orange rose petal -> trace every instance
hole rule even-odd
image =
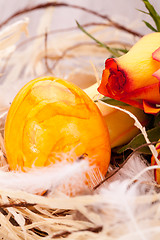
[[[154,172],[155,180],[159,185],[160,183],[160,170],[158,169],[157,168]]]
[[[154,169],[154,178],[157,183],[160,184],[160,169]],[[152,156],[151,160],[151,164],[152,166],[157,165],[157,164]]]
[[[160,62],[160,46],[159,48],[155,50],[152,54],[152,58],[157,61]]]
[[[152,76],[156,77],[159,81],[160,79],[160,69],[159,69],[155,72],[154,72]]]
[[[144,100],[143,99],[143,104],[144,110],[146,113],[155,114],[159,113],[160,112],[160,108],[156,107],[155,105],[148,102]]]
[[[153,156],[151,158],[151,166],[157,165],[157,164]],[[157,169],[154,169],[154,178],[157,183],[158,183],[157,180],[157,175],[158,177],[157,173]]]
[[[97,90],[98,90],[99,93],[106,96],[110,96],[108,91],[106,87],[106,86],[108,82],[109,71],[110,70],[106,69],[104,71],[103,69],[102,79],[101,83]]]
[[[155,181],[159,184],[160,184],[160,169],[155,169],[154,172]],[[156,146],[156,150],[158,151],[158,158],[160,161],[160,144],[159,142]],[[154,157],[152,155],[151,160],[151,166],[157,165],[157,164]]]

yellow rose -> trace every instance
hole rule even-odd
[[[134,137],[139,133],[139,129],[134,125],[134,121],[130,116],[123,112],[119,110],[112,108],[108,106],[104,103],[100,101],[99,100],[96,104],[100,110],[107,126],[109,131],[110,136],[111,148],[126,144],[127,143]],[[129,111],[135,115],[144,127],[148,122],[148,116],[140,109],[136,108],[132,106],[123,106],[123,108]],[[96,83],[90,87],[85,89],[85,91],[89,96],[91,98],[94,100],[97,99],[98,94],[99,94],[97,90],[98,84]]]
[[[107,59],[105,65],[105,70],[103,71],[102,80],[100,85],[98,91],[102,94],[109,97],[129,104],[144,110],[146,113],[157,114],[160,110],[160,60],[160,32],[156,32],[147,35],[143,37],[132,47],[128,53],[118,58],[112,59],[114,58]]]

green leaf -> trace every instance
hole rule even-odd
[[[155,32],[157,32],[157,30],[149,23],[143,20],[143,21],[148,28]]]
[[[135,9],[145,14],[150,15],[149,13],[139,9]]]
[[[113,48],[116,49],[118,51],[122,52],[123,53],[127,53],[128,51],[128,49],[124,48],[125,49],[119,48]]]
[[[94,37],[89,33],[76,21],[78,28],[83,32],[89,37],[96,42],[99,46],[107,49],[114,57],[118,57],[122,55],[123,54],[118,53],[120,52],[122,53],[126,53],[129,51],[126,49],[116,48],[112,48],[105,44],[100,41]]]
[[[160,126],[160,113],[158,114],[154,117],[154,126],[156,127]]]
[[[128,149],[134,150],[138,147],[146,143],[145,139],[144,138],[143,134],[140,134],[135,137],[135,138],[131,140],[131,142],[124,146],[120,149],[119,148],[118,153],[121,153]],[[151,142],[158,141],[160,138],[160,127],[156,127],[152,129],[147,131],[148,137]],[[148,146],[144,147],[142,147],[138,152],[146,154],[151,154],[151,152]]]
[[[99,100],[101,101],[115,106],[129,106],[129,105],[125,103],[111,98],[107,97],[103,97],[103,98]]]
[[[155,23],[157,30],[158,31],[160,31],[160,16],[156,11],[152,4],[147,0],[142,0],[145,5],[146,9],[148,10],[149,14]],[[149,28],[151,29],[150,26]]]

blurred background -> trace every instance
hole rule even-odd
[[[143,0],[111,0],[113,1],[107,0],[75,0],[77,1],[69,0],[60,1],[62,2],[83,6],[96,11],[102,14],[105,14],[111,17],[111,19],[119,21],[120,23],[134,28],[138,28],[140,32],[146,33],[148,31],[144,25],[141,21],[143,19],[148,19],[148,16],[138,11],[137,9],[145,10]],[[54,8],[53,20],[51,26],[47,26],[47,28],[58,29],[56,28],[71,26],[75,26],[75,20],[78,20],[81,24],[90,21],[97,20],[100,18],[97,18],[91,14],[87,14],[83,11],[63,7],[63,8]],[[45,3],[48,1],[40,0],[22,0],[24,1],[16,0],[1,0],[0,3],[1,14],[0,15],[0,23],[13,13],[27,6],[33,6],[41,3]],[[36,33],[36,28],[40,20],[40,13],[44,9],[36,11],[24,15],[29,17],[34,20],[29,24],[30,33]],[[159,1],[155,0],[150,0],[156,9],[160,9]],[[53,2],[52,0],[47,2]],[[15,19],[21,18],[21,16]]]
[[[42,4],[47,4],[47,1],[42,0],[1,0],[0,3],[0,57],[0,102],[1,106],[8,106],[19,89],[27,82],[37,77],[47,75],[52,75],[66,79],[74,82],[78,85],[87,81],[91,84],[96,81],[93,65],[100,79],[103,70],[105,59],[112,56],[106,49],[98,47],[96,43],[79,29],[77,27],[76,20],[82,25],[89,24],[89,27],[84,27],[87,31],[99,40],[113,46],[129,49],[142,35],[152,32],[145,25],[143,20],[148,21],[152,24],[152,19],[146,14],[137,10],[147,11],[142,0],[74,0],[55,1],[58,3],[63,2],[68,6],[63,7],[43,8],[32,11],[26,12],[26,9]],[[106,26],[113,21],[123,26],[132,31],[136,31],[136,34],[131,34],[127,31],[122,31],[115,27]],[[158,12],[160,12],[159,1],[155,0],[149,0]],[[105,15],[109,17],[111,21],[108,21],[97,14]],[[5,20],[14,14],[18,16],[12,18],[6,24]],[[86,12],[83,8],[96,12],[96,14]],[[80,9],[72,7],[68,5],[77,5]],[[28,28],[28,35],[24,34]],[[50,3],[54,1],[48,1]],[[23,12],[23,14],[18,13]]]

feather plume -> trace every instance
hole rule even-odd
[[[7,172],[0,169],[0,187],[15,190],[20,190],[25,191],[31,193],[40,193],[47,190],[53,194],[57,189],[64,192],[68,194],[72,193],[74,196],[74,188],[76,193],[77,192],[83,191],[87,188],[85,184],[85,173],[90,171],[90,176],[92,176],[92,167],[89,166],[88,161],[84,160],[79,162],[69,163],[64,158],[62,162],[52,165],[48,167],[38,168],[33,167],[30,171],[24,172],[13,171]],[[94,176],[92,181],[95,182]]]

